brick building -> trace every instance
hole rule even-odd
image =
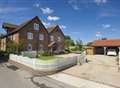
[[[60,52],[64,50],[64,35],[59,26],[57,25],[53,27],[51,27],[47,29],[45,27],[41,21],[38,17],[37,15],[36,17],[35,17],[30,20],[23,23],[19,25],[16,25],[7,23],[3,23],[2,27],[6,30],[7,34],[0,37],[0,49],[4,51],[6,50],[8,40],[7,42],[8,38],[9,39],[13,41],[17,44],[19,44],[21,40],[22,41],[24,45],[23,51],[49,51],[49,49],[54,51],[55,52]],[[56,46],[54,50],[53,46]]]

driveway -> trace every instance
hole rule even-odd
[[[81,65],[77,65],[71,68],[64,71],[63,72],[63,73],[78,77],[84,78],[85,79],[90,80],[101,83],[111,86],[116,87],[120,87],[120,72],[118,72],[118,68],[117,66],[116,59],[117,57],[108,56],[100,55],[95,55],[93,56],[87,56],[87,57],[89,61],[89,62],[84,64],[80,66]]]

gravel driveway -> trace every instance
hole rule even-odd
[[[72,75],[86,79],[91,80],[105,84],[116,87],[120,88],[120,72],[118,72],[118,69],[116,59],[118,57],[109,56],[99,55],[95,55],[93,56],[87,56],[87,57],[89,61],[89,62],[82,65],[81,66],[77,65],[71,68],[64,71],[63,71],[64,73]]]

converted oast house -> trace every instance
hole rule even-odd
[[[50,27],[51,28],[46,29],[42,22],[41,21],[38,17],[37,15],[35,18],[34,16],[34,18],[19,25],[16,25],[7,23],[3,23],[2,27],[6,30],[7,34],[3,36],[1,36],[0,41],[0,49],[4,51],[6,50],[7,44],[7,40],[9,39],[13,41],[17,44],[19,44],[21,41],[22,39],[22,42],[24,45],[23,51],[47,51],[52,50],[54,52],[58,52],[58,53],[63,51],[64,49],[64,35],[59,26],[58,25]]]

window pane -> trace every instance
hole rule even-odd
[[[35,30],[39,30],[39,24],[35,23],[34,24],[34,28]]]
[[[33,39],[33,34],[29,32],[27,34],[27,38],[29,39]]]
[[[44,40],[44,34],[39,34],[39,40]]]
[[[54,41],[54,36],[50,36],[50,40],[53,41]]]
[[[61,37],[58,37],[58,41],[60,42],[61,41]]]

